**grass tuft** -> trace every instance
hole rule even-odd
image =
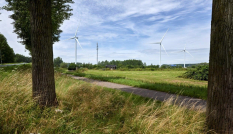
[[[59,106],[57,107],[46,108],[42,110],[34,103],[31,97],[32,91],[31,74],[31,70],[8,72],[8,75],[1,75],[4,72],[0,72],[0,108],[0,133],[80,133],[160,133],[205,133],[205,114],[202,110],[192,111],[180,106],[171,105],[171,100],[163,103],[147,99],[134,95],[122,92],[91,85],[91,84],[75,80],[67,76],[62,75],[58,73],[55,74],[56,84],[56,90]],[[62,110],[62,112],[55,112],[56,109]]]

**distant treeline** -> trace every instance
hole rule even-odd
[[[146,65],[145,61],[144,63],[140,60],[131,59],[122,61],[118,60],[106,61],[108,60],[103,61],[99,61],[98,64],[86,63],[77,63],[76,65],[73,63],[67,63],[63,62],[62,58],[58,57],[54,59],[54,65],[55,67],[70,68],[68,67],[73,68],[75,69],[76,67],[79,68],[96,69],[101,69],[106,68],[107,65],[115,65],[117,69],[122,70],[138,70],[136,71],[145,70],[154,70],[159,69],[159,65],[152,65],[154,64]],[[174,64],[168,65],[170,64],[165,64],[161,66],[161,69],[171,69],[175,68],[179,69],[183,68],[183,64]],[[186,64],[186,67],[193,67],[198,64]]]
[[[146,66],[146,63],[144,63],[140,60],[130,59],[129,60],[125,60],[123,61],[117,60],[107,61],[107,60],[99,62],[98,65],[98,66],[105,67],[107,65],[116,65],[118,69],[119,68],[125,67],[128,68],[142,68]]]
[[[15,57],[15,62],[18,63],[22,62],[31,63],[32,62],[32,58],[30,57],[25,56],[20,54],[16,54]]]
[[[141,60],[129,59],[130,60],[126,60],[122,61],[118,60],[106,61],[108,60],[98,62],[98,65],[90,63],[77,63],[77,67],[81,67],[91,69],[99,69],[104,68],[108,65],[116,65],[117,67],[117,69],[137,69],[141,70],[139,69],[144,69],[148,68],[153,70],[154,69],[158,69],[159,67],[159,65],[152,65],[154,64],[147,65],[144,61],[144,64]],[[171,68],[183,68],[183,64],[173,64],[171,65],[165,64],[161,66],[162,69]],[[197,64],[186,64],[186,67],[192,66]]]
[[[6,56],[2,55],[0,57],[0,62],[2,59],[2,63],[23,63],[21,62],[26,63],[31,63],[32,62],[32,58],[30,57],[25,56],[20,54],[12,54],[11,58],[8,54],[9,57],[7,59]],[[1,65],[1,61],[0,63]]]

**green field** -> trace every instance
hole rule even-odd
[[[107,88],[100,87],[81,81],[73,79],[59,73],[55,73],[56,91],[59,106],[41,109],[33,102],[31,95],[32,95],[31,70],[27,67],[9,67],[0,69],[0,133],[59,133],[63,134],[76,133],[138,133],[146,133],[150,134],[159,133],[172,133],[176,134],[181,133],[206,133],[205,118],[205,112],[198,110],[193,111],[176,105],[171,105],[170,101],[164,102],[158,102],[127,93]],[[55,109],[59,109],[63,111],[62,113],[58,112],[55,112]]]
[[[180,76],[186,71],[132,71],[115,71],[117,70],[112,71],[92,70],[82,72],[80,71],[66,71],[67,74],[72,74],[77,76],[81,76],[110,82],[122,84],[149,89],[154,90],[183,95],[204,99],[208,98],[207,97],[207,81],[203,81],[188,79],[181,78],[177,77]]]

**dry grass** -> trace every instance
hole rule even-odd
[[[59,105],[57,108],[47,108],[43,110],[39,109],[39,107],[34,104],[31,98],[31,73],[28,71],[18,71],[12,72],[0,81],[0,133],[28,133],[32,132],[49,133],[153,133],[151,134],[158,133],[205,133],[205,127],[204,123],[205,119],[205,114],[202,110],[192,111],[188,110],[182,107],[171,105],[170,100],[164,103],[160,103],[153,101],[149,101],[139,97],[118,91],[114,91],[110,89],[104,89],[100,87],[93,86],[84,82],[78,81],[56,73],[56,89]],[[56,113],[54,109],[60,109],[64,111],[61,113]]]

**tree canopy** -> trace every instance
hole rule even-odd
[[[15,62],[19,63],[20,62],[24,62],[28,63],[32,62],[32,58],[31,57],[27,57],[23,55],[20,54],[16,54],[15,57]]]
[[[0,33],[0,60],[1,58],[0,63],[2,60],[2,63],[13,63],[14,61],[14,55],[15,55],[13,50],[8,44],[6,39],[4,35]]]
[[[63,62],[62,58],[58,57],[54,59],[54,65],[55,67],[59,67],[62,62],[63,64]]]
[[[117,65],[117,67],[121,67],[125,66],[123,67],[128,66],[130,68],[132,66],[136,67],[140,67],[144,66],[143,62],[140,60],[131,59],[122,61],[116,60],[108,61],[106,60],[98,63],[99,66],[113,65]]]
[[[19,0],[21,1],[15,0],[4,0],[9,3],[8,4],[2,8],[8,11],[13,11],[13,14],[9,16],[10,18],[14,20],[13,24],[15,29],[14,32],[19,36],[17,37],[22,39],[22,41],[18,41],[21,43],[26,46],[24,47],[31,52],[32,47],[31,42],[31,37],[30,32],[31,28],[30,21],[29,2],[28,0]],[[62,31],[63,30],[59,29],[64,20],[69,19],[72,14],[71,12],[72,10],[69,4],[74,3],[73,0],[52,0],[52,43],[57,42],[59,41],[60,35],[60,34]]]

